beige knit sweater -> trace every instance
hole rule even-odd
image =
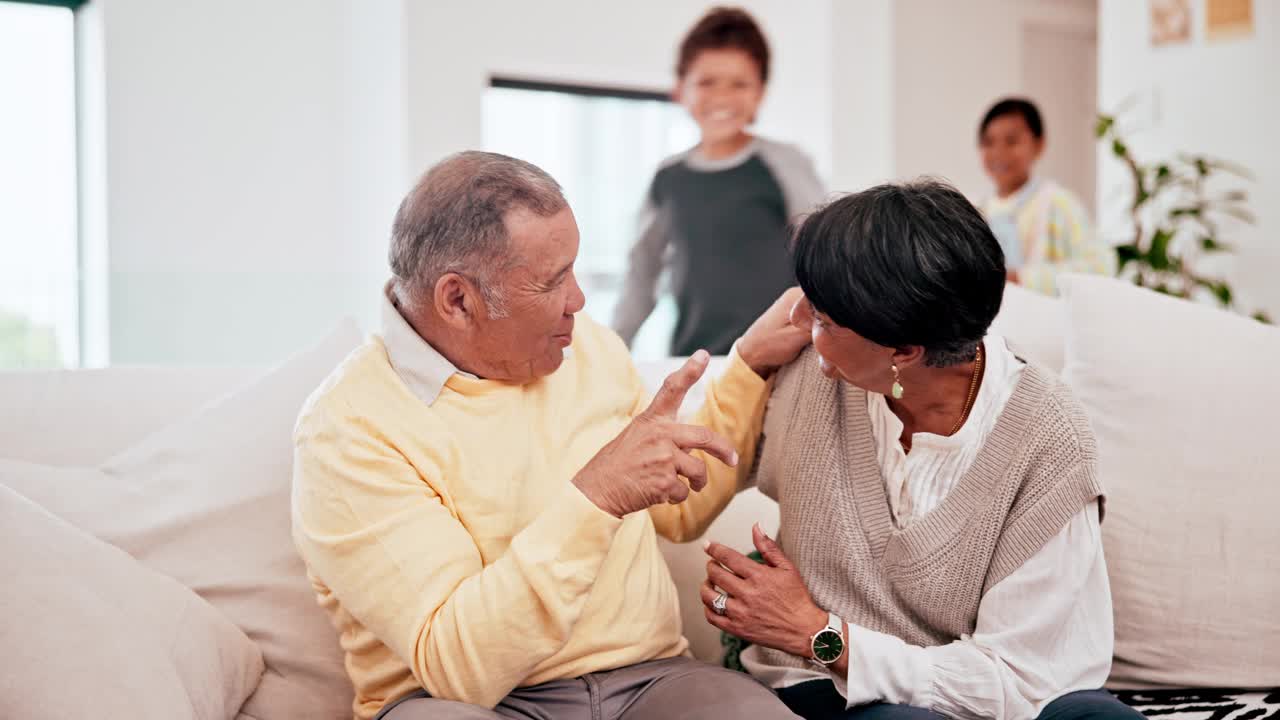
[[[902,530],[894,526],[875,451],[865,391],[822,375],[812,348],[778,375],[766,417],[754,478],[759,488],[779,503],[781,518],[779,544],[798,568],[816,604],[844,620],[922,646],[942,645],[974,632],[981,596],[1032,556],[1089,502],[1104,495],[1096,471],[1096,443],[1084,412],[1058,378],[1029,364],[975,461],[940,505]],[[772,665],[804,667],[805,660],[774,650],[764,650],[762,658]]]

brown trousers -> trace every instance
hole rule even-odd
[[[659,660],[515,690],[492,710],[458,702],[430,698],[423,690],[387,704],[374,720],[682,720],[736,718],[763,720],[796,718],[772,691],[746,674],[721,668],[684,657]]]

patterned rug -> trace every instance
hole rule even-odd
[[[1233,689],[1199,689],[1195,690],[1171,690],[1115,691],[1117,697],[1146,716],[1160,720],[1280,720],[1280,689],[1269,691],[1248,691]]]

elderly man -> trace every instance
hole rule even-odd
[[[324,606],[339,631],[356,692],[355,717],[395,720],[518,717],[568,720],[793,717],[770,691],[750,678],[687,658],[674,585],[657,547],[656,534],[680,541],[696,538],[741,484],[737,460],[754,452],[772,371],[797,356],[809,337],[786,320],[795,297],[783,296],[740,340],[724,374],[711,384],[703,409],[690,426],[674,420],[684,395],[706,368],[707,353],[698,353],[667,380],[651,404],[621,340],[580,313],[585,301],[572,270],[580,242],[575,219],[554,179],[528,163],[496,154],[469,152],[448,158],[427,173],[402,203],[394,223],[390,257],[394,277],[385,290],[383,331],[344,361],[308,401],[295,434],[294,536]]]

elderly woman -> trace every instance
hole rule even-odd
[[[1001,304],[1006,277],[1002,250],[982,216],[959,192],[936,181],[878,187],[837,200],[809,217],[797,231],[793,261],[804,296],[792,310],[792,323],[811,329],[813,348],[778,373],[764,420],[753,479],[780,506],[781,528],[776,544],[756,527],[754,541],[766,561],[759,565],[725,546],[708,543],[708,579],[702,590],[708,622],[753,644],[742,655],[742,664],[803,718],[1031,718],[1141,717],[1100,688],[1109,674],[1113,643],[1112,608],[1099,528],[1103,499],[1093,435],[1081,407],[1058,377],[1019,358],[1003,339],[986,333]]]

